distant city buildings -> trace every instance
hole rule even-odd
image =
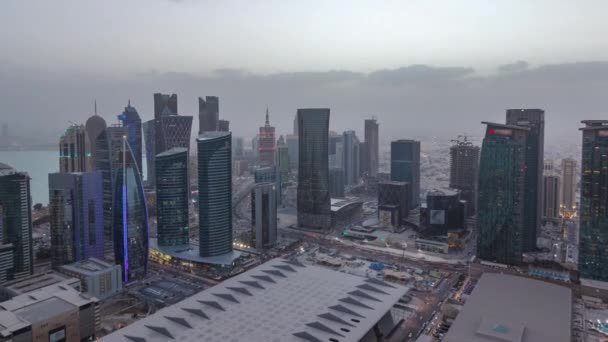
[[[577,176],[577,162],[573,159],[567,158],[562,160],[562,188],[561,203],[562,215],[567,218],[573,218],[576,214],[577,205],[576,198]]]
[[[30,184],[30,178],[27,173],[18,171],[5,164],[0,163],[0,278],[0,283],[10,280],[18,279],[33,274],[33,251],[32,230]]]
[[[331,227],[331,215],[329,187],[328,142],[330,109],[298,109],[297,116],[297,126],[299,130],[299,148],[297,204],[299,226],[322,229],[327,229]]]
[[[508,109],[506,113],[506,124],[519,126],[528,128],[526,142],[525,182],[524,215],[523,250],[525,252],[535,251],[536,247],[536,242],[541,222],[542,184],[544,153],[544,111],[540,109]]]
[[[91,156],[89,141],[86,136],[86,130],[84,125],[79,125],[71,124],[60,138],[59,147],[59,170],[61,173],[78,172],[86,172],[92,168],[91,161],[90,162]]]
[[[188,149],[181,147],[177,147],[156,155],[156,170],[157,235],[158,241],[158,246],[185,246],[189,245],[189,188],[188,165]]]
[[[216,96],[206,96],[205,100],[201,97],[198,98],[199,106],[199,134],[212,131],[217,131],[219,126],[219,98]]]
[[[275,143],[275,127],[271,126],[270,125],[268,109],[266,111],[266,116],[265,125],[259,128],[258,160],[261,166],[275,166],[275,154],[276,150]]]
[[[555,221],[560,218],[560,204],[561,182],[559,176],[551,172],[544,175],[543,178],[542,205],[542,218],[546,220]]]
[[[360,150],[359,152],[360,144],[359,140],[354,131],[350,130],[343,133],[343,153],[342,166],[345,176],[345,184],[349,186],[354,186],[358,184],[360,176]]]
[[[207,132],[199,135],[197,142],[199,203],[199,256],[204,257],[210,257],[222,255],[232,252],[232,210],[231,133],[225,132]]]
[[[125,106],[124,112],[117,116],[122,123],[123,127],[126,127],[127,131],[127,138],[133,152],[133,156],[138,169],[140,173],[143,172],[142,157],[143,146],[142,145],[142,122],[136,109],[131,106],[130,99],[126,108]],[[143,177],[142,173],[141,177]]]
[[[479,191],[477,217],[477,257],[488,261],[509,264],[520,264],[522,260],[525,222],[524,218],[525,176],[526,154],[527,156],[526,144],[529,128],[511,125],[484,122],[486,126],[486,131],[482,146],[479,173]]]
[[[54,268],[70,263],[83,260],[91,257],[104,258],[104,244],[103,189],[102,176],[100,172],[89,172],[87,173],[53,173],[48,175],[49,193],[49,204],[51,247],[51,263]]]
[[[410,184],[410,199],[409,204],[411,209],[419,207],[420,203],[420,142],[413,140],[399,140],[391,142],[391,180],[393,181],[406,182]]]
[[[460,198],[467,201],[467,215],[472,216],[476,214],[478,177],[479,163],[479,158],[480,148],[474,145],[464,137],[464,140],[458,140],[450,148],[450,188],[456,189],[460,190]]]
[[[275,183],[257,183],[251,193],[251,211],[252,233],[252,246],[260,250],[271,246],[277,241],[277,201],[276,197],[277,191]]]
[[[370,119],[366,119],[364,122],[364,138],[365,142],[364,144],[363,153],[365,157],[361,159],[363,165],[362,169],[365,174],[372,177],[376,177],[378,171],[379,161],[379,126],[375,118]]]
[[[582,134],[581,189],[580,207],[579,250],[578,268],[581,278],[608,282],[608,167],[608,120],[586,120],[581,122],[586,126],[581,128]]]

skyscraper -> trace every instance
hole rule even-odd
[[[122,146],[119,151],[115,178],[112,216],[113,222],[113,235],[115,262],[121,265],[124,283],[137,279],[141,279],[146,275],[148,266],[148,249],[149,227],[147,206],[140,173],[135,162],[126,136],[124,136]]]
[[[233,145],[232,143],[233,149],[232,156],[234,160],[238,160],[243,159],[244,155],[244,139],[241,137],[234,137],[233,140]]]
[[[608,120],[586,120],[581,122],[586,126],[581,128],[582,132],[581,190],[580,204],[579,253],[578,267],[581,278],[603,281],[608,281],[608,157]]]
[[[411,209],[417,208],[420,203],[420,142],[413,140],[399,140],[391,142],[391,180],[393,181],[406,182],[410,184],[410,200],[409,204]]]
[[[544,160],[543,169],[544,174],[550,174],[552,173],[554,169],[554,165],[553,160]]]
[[[571,218],[575,216],[576,210],[576,189],[577,183],[576,179],[577,175],[577,162],[573,159],[568,158],[562,160],[562,192],[561,201],[562,213],[564,217]]]
[[[522,260],[524,233],[524,215],[526,144],[529,128],[517,126],[483,122],[487,127],[482,146],[479,173],[479,188],[477,218],[477,256],[484,260],[509,264],[520,264]]]
[[[299,150],[297,202],[298,216],[298,226],[326,229],[331,227],[331,219],[329,185],[328,148],[328,138],[330,109],[298,109],[297,116],[297,124],[299,131]]]
[[[131,146],[136,164],[141,173],[143,172],[142,163],[142,123],[137,111],[134,107],[132,107],[129,99],[128,105],[125,107],[124,112],[118,115],[118,119],[122,122],[123,127],[127,127],[129,145]]]
[[[296,135],[287,135],[286,137],[286,141],[288,148],[289,158],[292,170],[298,170],[299,154],[299,137]]]
[[[230,124],[229,120],[219,120],[218,123],[218,131],[227,132],[231,131],[230,130],[229,125]]]
[[[259,128],[259,143],[258,147],[259,153],[259,162],[261,166],[275,166],[275,153],[276,149],[275,144],[275,127],[270,126],[268,109],[266,109],[266,116],[265,125]]]
[[[218,130],[219,122],[219,98],[216,96],[206,96],[205,100],[201,97],[198,98],[199,106],[199,135],[205,132],[216,131]]]
[[[329,163],[329,168],[343,168],[342,162],[343,158],[343,149],[337,150],[337,146],[342,145],[343,139],[343,134],[338,134],[334,131],[330,131],[328,139]]]
[[[146,161],[147,169],[146,179],[149,186],[154,187],[155,185],[155,157],[156,155],[155,150],[156,146],[155,129],[155,120],[150,120],[143,123],[143,129],[145,144]]]
[[[177,95],[174,94],[170,96],[165,94],[154,94],[155,106],[155,154],[161,153],[175,147],[183,147],[189,149],[192,121],[192,116],[179,116],[177,110]],[[151,178],[149,181],[154,182]]]
[[[83,260],[91,257],[104,258],[103,188],[101,172],[96,171],[85,173],[52,173],[48,175],[49,187],[49,203],[51,246],[51,261],[54,268],[70,263]]]
[[[460,200],[460,193],[458,190],[446,189],[441,190],[435,190],[427,192],[427,215],[424,224],[431,234],[445,236],[451,231],[465,229],[465,216],[466,204]]]
[[[405,219],[409,216],[410,207],[409,202],[411,197],[409,193],[412,190],[408,183],[404,182],[393,181],[385,182],[378,182],[378,212],[379,218],[383,215],[383,211],[388,213],[384,215],[396,216],[384,221],[391,222],[392,226],[400,227]],[[395,208],[395,215],[392,215],[392,208]]]
[[[94,115],[89,118],[85,123],[86,135],[88,142],[89,148],[91,153],[91,157],[89,170],[92,171],[96,169],[97,161],[97,153],[99,152],[97,144],[98,141],[105,141],[103,135],[105,135],[106,123],[104,119],[101,116],[97,115],[97,107],[95,102],[95,110]]]
[[[359,140],[354,131],[350,130],[343,133],[343,163],[342,167],[344,171],[345,175],[345,181],[346,185],[353,186],[359,183],[359,174],[360,168],[359,159],[360,155],[359,148]]]
[[[329,168],[329,176],[330,196],[333,198],[343,198],[345,195],[345,189],[344,170],[341,168]]]
[[[231,157],[231,132],[207,132],[200,135],[197,140],[197,144],[199,195],[199,253],[201,257],[209,257],[221,255],[232,252],[232,208]]]
[[[560,216],[560,177],[552,172],[546,172],[543,177],[542,206],[542,215],[543,219],[550,220],[557,220]]]
[[[365,137],[364,135],[365,142],[365,161],[364,172],[368,174],[369,176],[376,177],[378,169],[379,159],[379,126],[375,118],[370,119],[365,119]]]
[[[162,116],[173,115],[177,115],[178,111],[178,105],[177,94],[170,94],[172,95],[167,94],[155,93],[154,96],[154,118],[157,119]]]
[[[283,136],[281,135],[278,140],[277,145],[277,167],[278,167],[282,183],[286,182],[291,169],[290,164],[289,153],[287,144],[286,144]]]
[[[156,174],[157,218],[158,246],[185,246],[189,244],[189,201],[188,154],[188,149],[176,147],[161,153],[156,156]]]
[[[509,125],[515,125],[530,128],[527,132],[528,136],[526,140],[527,144],[526,148],[525,179],[524,222],[524,237],[523,244],[524,252],[535,251],[537,235],[540,225],[542,197],[542,181],[544,161],[544,111],[540,109],[508,109],[506,113],[506,123]]]
[[[456,189],[460,190],[460,198],[467,201],[467,216],[475,215],[477,202],[477,190],[480,148],[474,145],[464,137],[464,140],[458,140],[450,148],[450,187]]]
[[[59,158],[60,172],[64,173],[75,172],[85,172],[91,169],[90,161],[91,155],[89,142],[86,136],[86,130],[84,125],[79,125],[71,124],[60,138],[59,147]]]
[[[14,248],[12,268],[8,268],[9,265],[2,264],[0,271],[6,275],[7,280],[18,279],[33,274],[33,252],[32,229],[31,210],[30,179],[27,173],[17,171],[6,164],[0,163],[0,239],[3,245],[7,245],[11,244]]]
[[[256,249],[263,249],[269,247],[277,241],[277,201],[275,197],[277,192],[276,183],[257,183],[251,193],[251,214],[253,245]]]

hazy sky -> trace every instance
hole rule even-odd
[[[333,130],[362,129],[362,119],[374,114],[379,118],[384,139],[424,134],[454,135],[464,132],[478,134],[481,120],[504,120],[505,107],[538,107],[546,109],[548,140],[571,135],[578,140],[577,123],[582,118],[607,118],[608,78],[608,1],[514,0],[509,1],[465,0],[384,1],[326,0],[291,1],[117,0],[2,0],[0,15],[0,120],[18,128],[33,123],[43,136],[46,130],[51,138],[71,121],[84,122],[91,113],[93,99],[97,98],[102,116],[113,122],[129,97],[144,119],[152,118],[152,92],[178,92],[180,114],[197,116],[197,95],[220,95],[220,116],[230,120],[234,134],[251,136],[263,119],[264,108],[269,105],[272,119],[282,134],[289,130],[297,107],[331,107]]]

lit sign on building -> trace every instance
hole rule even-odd
[[[608,130],[600,130],[597,132],[597,136],[602,137],[608,137]]]
[[[492,135],[511,136],[513,131],[511,130],[513,129],[503,129],[489,128],[488,130],[488,134]]]

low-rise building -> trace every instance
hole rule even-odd
[[[100,299],[104,299],[122,290],[122,274],[120,266],[103,261],[96,258],[90,258],[85,260],[78,262],[61,266],[60,271],[69,276],[79,279],[82,284],[82,292]]]
[[[10,299],[14,297],[36,291],[51,285],[61,285],[73,288],[80,293],[81,289],[81,284],[80,280],[76,278],[72,278],[52,270],[51,272],[35,274],[22,279],[9,282],[3,285],[0,289],[0,301]]]

